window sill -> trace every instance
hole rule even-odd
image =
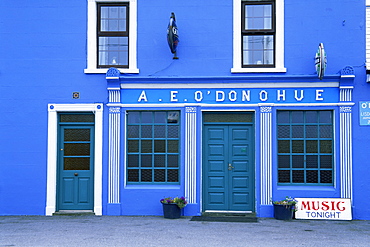
[[[84,69],[84,73],[87,74],[106,74],[109,68],[99,69],[95,68],[91,69],[87,68],[88,69]],[[139,69],[135,68],[136,69],[129,69],[117,68],[121,73],[132,74],[137,74],[139,73]]]
[[[287,71],[287,69],[285,68],[231,68],[231,73],[283,73]]]

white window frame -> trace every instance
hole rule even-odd
[[[98,103],[96,104],[48,104],[48,139],[47,162],[47,186],[46,203],[45,216],[52,216],[56,211],[57,183],[57,144],[58,138],[57,134],[58,124],[58,112],[93,112],[95,115],[95,128],[94,170],[94,211],[95,215],[102,215],[102,163],[103,149],[102,145],[103,139],[103,104]]]
[[[233,68],[231,68],[231,73],[248,73],[252,72],[256,73],[273,72],[271,73],[280,72],[286,72],[286,68],[284,66],[284,0],[276,0],[275,6],[276,8],[276,19],[275,48],[275,68],[242,68],[242,53],[241,30],[241,23],[242,13],[241,4],[242,0],[233,0]]]
[[[87,35],[87,68],[83,71],[86,73],[103,73],[105,74],[108,70],[108,68],[97,68],[97,3],[107,2],[112,3],[129,2],[129,68],[116,68],[122,73],[139,73],[139,69],[137,67],[137,0],[88,0]]]

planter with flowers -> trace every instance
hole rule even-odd
[[[187,204],[187,202],[185,198],[183,197],[174,197],[176,198],[166,197],[168,198],[161,199],[160,202],[162,203],[163,207],[164,218],[172,219],[176,219],[181,217],[181,212],[183,207],[184,208]]]
[[[284,200],[276,201],[272,201],[274,208],[274,218],[280,220],[289,220],[293,219],[294,214],[296,207],[295,207],[297,202],[294,198],[290,197],[287,196]]]

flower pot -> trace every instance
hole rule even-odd
[[[176,205],[178,204],[162,204],[163,206],[163,210],[164,218],[171,219],[176,219],[181,217],[181,209]]]
[[[274,206],[274,218],[280,220],[291,220],[293,217],[294,212],[293,207],[293,205],[283,205],[273,204]]]

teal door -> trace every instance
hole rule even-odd
[[[58,165],[57,210],[93,210],[94,180],[93,182],[94,162],[94,126],[85,125],[81,124],[77,125],[72,125],[68,124],[59,126]]]
[[[205,124],[204,127],[203,172],[204,180],[203,195],[203,211],[211,210],[224,211],[254,211],[254,168],[253,151],[254,147],[253,136],[253,125],[227,124]]]

